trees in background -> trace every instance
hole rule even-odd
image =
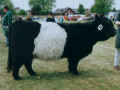
[[[85,13],[85,9],[83,5],[81,4],[80,3],[78,10],[78,11],[80,14],[84,14]]]
[[[112,7],[114,0],[95,0],[95,4],[92,6],[91,11],[91,12],[101,14],[106,14],[112,10]]]
[[[29,4],[31,8],[31,12],[36,15],[43,14],[47,14],[52,11],[53,7],[55,7],[55,4],[56,0],[29,0]],[[116,9],[115,8],[113,9],[112,7],[114,0],[95,0],[95,4],[92,6],[91,11],[92,13],[105,14],[109,12],[110,11],[115,11]],[[13,12],[15,13],[15,10],[13,4],[12,5],[11,0],[0,0],[0,8],[2,8],[6,5],[8,5]],[[79,13],[81,14],[85,14],[85,10],[86,11],[83,5],[81,4],[80,3],[78,10]],[[25,11],[22,10],[21,9],[19,14],[22,15],[20,14],[25,15],[26,15]],[[0,13],[4,13],[2,12],[0,12]]]
[[[117,11],[116,8],[113,8],[112,10],[113,12]]]
[[[29,4],[31,8],[31,11],[32,13],[37,15],[42,14],[48,14],[48,12],[51,12],[53,7],[55,6],[55,4],[56,0],[29,0]],[[13,5],[11,1],[12,0],[0,0],[0,7],[1,11],[0,9],[0,14],[4,14],[4,11],[3,13],[2,8],[6,5],[8,5],[12,11],[13,13],[18,15],[18,14],[22,15],[26,15],[26,12],[23,10],[18,11],[20,12],[16,12],[16,10],[15,10]]]
[[[95,0],[95,3],[90,10],[92,13],[102,14],[106,14],[110,12],[110,11],[114,11],[117,9],[113,8],[112,7],[113,3],[114,5],[114,0]],[[86,11],[83,5],[81,4],[80,3],[78,10],[79,13],[81,14],[85,14]]]
[[[2,14],[3,16],[4,13],[2,8],[6,5],[10,7],[9,8],[14,12],[12,13],[15,13],[13,4],[12,4],[11,0],[0,0],[0,14]]]
[[[12,9],[13,9],[13,5],[11,1],[12,0],[0,0],[0,8],[2,8],[6,5],[7,5]]]
[[[21,9],[17,14],[20,15],[24,15],[22,16],[27,15],[27,12],[25,10]]]
[[[52,9],[55,5],[56,0],[30,0],[29,3],[31,7],[31,10],[33,14],[45,14],[52,11]]]

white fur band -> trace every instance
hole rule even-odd
[[[37,57],[40,57],[38,58],[46,60],[50,59],[48,60],[56,59],[60,58],[63,53],[65,44],[66,44],[66,41],[67,35],[64,29],[59,26],[58,24],[50,22],[43,22],[45,23],[41,23],[41,27],[40,32],[36,38],[34,42],[35,46],[35,48],[33,54],[37,55]]]

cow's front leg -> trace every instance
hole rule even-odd
[[[78,75],[79,73],[77,69],[78,63],[79,63],[79,59],[73,58],[68,58],[68,61],[69,65],[68,66],[69,72],[75,75]]]

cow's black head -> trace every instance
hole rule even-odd
[[[110,20],[103,16],[100,16],[96,15],[95,18],[95,28],[96,38],[98,41],[102,41],[106,40],[115,35],[116,31],[114,26],[111,20]]]

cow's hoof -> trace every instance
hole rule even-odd
[[[77,71],[69,71],[69,73],[71,73],[73,75],[79,75],[81,74]]]
[[[31,76],[36,76],[38,75],[34,72],[30,73]]]

